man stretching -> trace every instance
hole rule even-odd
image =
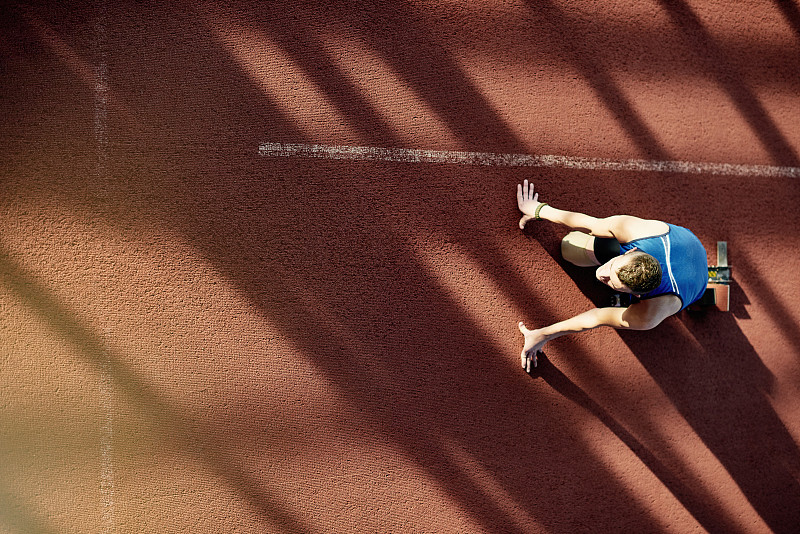
[[[620,329],[649,330],[702,297],[706,288],[708,277],[708,264],[705,250],[697,237],[685,228],[660,221],[643,219],[627,215],[618,215],[600,219],[580,213],[561,210],[539,201],[532,184],[525,180],[517,189],[518,206],[523,215],[519,222],[521,230],[529,220],[545,219],[566,226],[574,230],[562,239],[561,251],[564,258],[574,264],[583,267],[596,266],[596,278],[616,291],[633,295],[635,302],[626,307],[609,307],[592,309],[560,322],[535,330],[528,329],[521,321],[518,326],[524,337],[524,346],[521,355],[522,367],[528,371],[537,365],[537,356],[546,342],[561,336],[604,326]]]

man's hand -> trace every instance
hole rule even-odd
[[[534,368],[537,366],[537,355],[548,340],[546,336],[539,330],[531,330],[525,327],[524,323],[519,321],[518,326],[521,332],[524,336],[524,346],[521,355],[521,360],[522,368],[529,372],[531,371],[531,362]]]
[[[541,204],[538,200],[538,193],[534,193],[534,187],[526,178],[522,184],[518,184],[517,193],[518,209],[524,214],[519,222],[520,229],[524,229],[526,222],[534,218],[537,207]]]

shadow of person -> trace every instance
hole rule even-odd
[[[800,472],[800,450],[766,397],[772,392],[774,379],[744,335],[731,314],[718,312],[702,312],[698,314],[683,312],[675,318],[668,319],[647,335],[637,332],[619,331],[620,336],[698,436],[725,468],[756,511],[774,532],[795,532],[800,522],[800,484],[793,474]],[[698,342],[692,343],[685,330]]]
[[[738,532],[742,529],[735,524],[713,500],[712,496],[688,484],[671,467],[664,464],[659,458],[620,423],[611,414],[570,379],[550,361],[544,353],[538,355],[538,366],[529,373],[532,378],[543,380],[557,392],[591,414],[606,426],[664,485],[682,504],[691,515],[709,532]]]
[[[737,324],[735,319],[745,314],[746,296],[736,294],[731,299],[731,308],[736,314],[711,311],[695,313],[685,311],[665,321],[654,330],[646,332],[618,331],[622,339],[704,443],[726,469],[753,507],[774,532],[795,532],[800,520],[800,484],[793,474],[800,473],[800,450],[766,397],[772,392],[774,379]],[[542,378],[557,391],[597,417],[650,468],[704,527],[711,531],[738,531],[711,497],[687,486],[673,467],[666,467],[630,433],[541,354],[531,376]],[[594,279],[594,269],[577,267],[564,260],[560,253],[560,233],[547,227],[537,227],[534,235],[527,227],[525,233],[530,238],[535,238],[574,281],[582,293],[596,306],[608,306],[612,292]]]

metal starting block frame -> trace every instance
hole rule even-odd
[[[687,308],[694,311],[711,308],[715,308],[720,311],[730,311],[730,288],[732,281],[731,272],[731,268],[728,264],[727,249],[727,241],[717,241],[717,265],[708,267],[709,277],[706,291],[700,300],[699,300]]]

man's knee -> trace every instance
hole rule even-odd
[[[595,237],[579,231],[573,231],[568,234],[562,239],[561,248],[562,257],[566,260],[575,265],[583,267],[597,266],[601,264],[595,256],[594,249]]]

